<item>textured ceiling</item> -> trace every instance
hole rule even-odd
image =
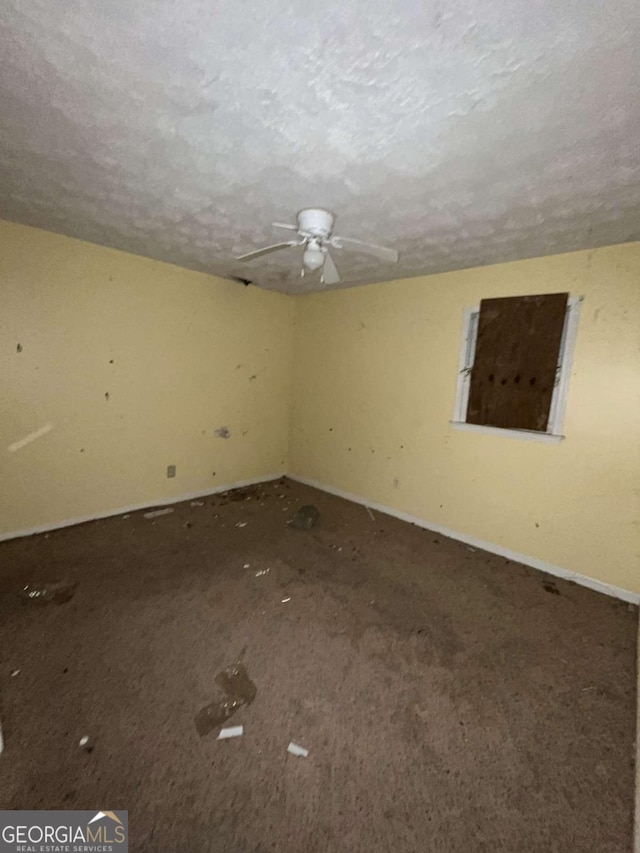
[[[383,280],[640,239],[640,4],[635,0],[461,0],[342,0],[337,4],[289,0],[107,0],[0,0],[0,216],[222,276],[244,276],[265,287],[294,292],[320,288],[317,274],[299,279],[299,249],[243,264],[233,256],[287,237],[269,226],[272,220],[291,221],[301,206],[326,206],[338,213],[337,233],[396,247],[402,255],[396,267],[347,250],[333,253],[346,284]]]

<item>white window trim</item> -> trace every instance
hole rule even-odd
[[[466,423],[471,371],[475,356],[477,329],[480,306],[465,308],[463,316],[463,327],[459,352],[458,373],[454,412],[451,424],[455,429],[547,443],[558,443],[564,439],[563,429],[577,330],[580,308],[584,297],[578,296],[568,300],[560,347],[559,359],[550,410],[547,432],[507,429],[491,426]]]

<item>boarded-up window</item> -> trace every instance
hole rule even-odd
[[[568,293],[481,300],[475,354],[471,374],[466,423],[510,429],[528,430],[546,432],[558,365],[568,300]]]

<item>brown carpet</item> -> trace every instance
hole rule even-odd
[[[128,809],[132,850],[244,853],[332,851],[407,853],[498,851],[628,853],[632,843],[635,713],[636,608],[376,513],[374,523],[362,507],[288,481],[207,499],[204,506],[177,505],[173,514],[150,521],[141,512],[0,545],[0,687],[6,750],[0,758],[0,804],[5,808]],[[244,724],[245,736],[221,743],[214,732],[200,738],[193,720],[201,709],[221,696],[216,676],[241,657],[258,691],[253,702],[239,709],[230,724]],[[63,579],[79,581],[73,599],[60,605],[21,600],[15,592],[28,582]],[[311,532],[294,531],[284,523],[301,503],[315,503],[322,515]],[[310,750],[307,759],[286,754],[290,740]],[[83,734],[91,737],[92,751],[78,747]]]

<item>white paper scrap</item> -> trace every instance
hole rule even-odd
[[[290,741],[287,750],[290,754],[300,757],[307,757],[309,753],[308,750]]]
[[[174,512],[173,508],[164,508],[161,509],[145,513],[143,517],[147,519],[151,519],[172,513]]]
[[[242,724],[237,726],[222,728],[220,731],[217,739],[220,740],[238,737],[243,735],[243,728]]]

